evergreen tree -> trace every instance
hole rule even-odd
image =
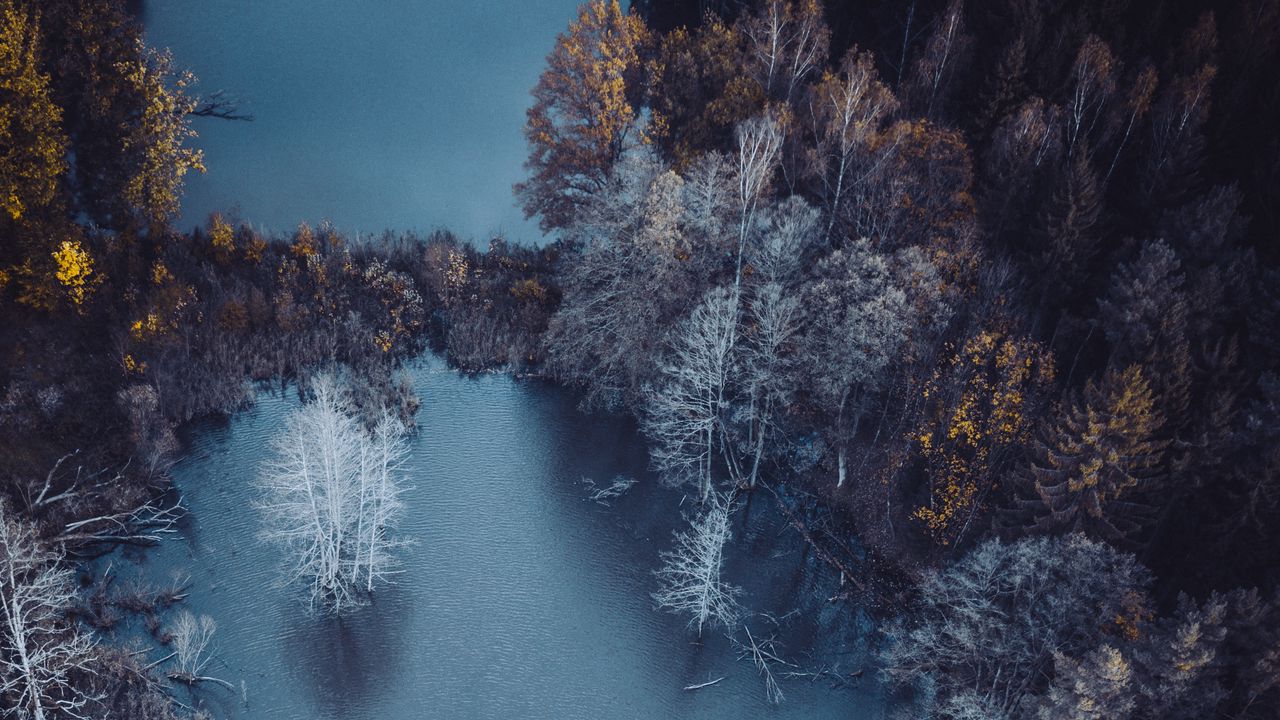
[[[1109,370],[1100,383],[1088,382],[1080,399],[1062,404],[1059,418],[1046,423],[1032,449],[1033,463],[1022,480],[1025,495],[1018,505],[1031,515],[1031,527],[1044,532],[1081,531],[1112,542],[1138,541],[1152,510],[1143,498],[1153,487],[1167,442],[1159,439],[1164,422],[1150,387],[1138,365],[1121,370]]]

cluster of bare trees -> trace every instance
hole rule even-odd
[[[258,505],[265,519],[264,538],[281,546],[288,554],[288,579],[307,582],[309,606],[315,610],[342,613],[362,604],[370,593],[396,571],[395,549],[403,543],[392,534],[402,508],[402,464],[406,456],[405,425],[389,411],[383,411],[370,426],[365,425],[336,378],[323,374],[311,384],[312,399],[288,417],[284,429],[275,441],[276,457],[265,468],[260,478],[261,498]]]
[[[76,601],[74,571],[63,563],[59,552],[43,543],[28,525],[12,515],[5,502],[0,503],[0,623],[0,701],[20,720],[41,720],[60,717],[87,718],[97,697],[89,677],[95,672],[95,640],[79,628],[69,614]]]

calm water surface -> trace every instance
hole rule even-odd
[[[187,700],[205,703],[220,717],[289,719],[534,718],[724,718],[868,718],[881,716],[873,673],[857,688],[833,689],[823,682],[784,680],[785,703],[768,706],[754,668],[717,632],[698,642],[680,618],[654,610],[649,594],[656,588],[652,572],[679,519],[682,493],[661,486],[646,473],[644,448],[627,421],[580,414],[570,392],[496,375],[471,380],[448,371],[433,358],[411,371],[423,404],[408,466],[407,510],[401,533],[415,544],[403,551],[404,572],[369,605],[343,621],[308,616],[297,588],[277,584],[282,558],[259,542],[252,481],[295,399],[263,395],[255,407],[227,421],[201,423],[188,434],[189,454],[175,469],[176,485],[190,511],[180,537],[116,567],[122,576],[137,572],[160,581],[172,573],[190,573],[192,591],[186,606],[218,621],[211,672],[244,692],[206,687]],[[728,577],[745,588],[744,604],[754,612],[781,614],[799,605],[805,611],[778,626],[761,616],[749,620],[756,635],[776,633],[787,656],[805,665],[840,662],[848,671],[864,665],[860,630],[846,608],[823,603],[835,590],[823,567],[802,556],[800,544],[760,500],[746,512],[740,510],[728,562]],[[608,508],[586,500],[582,477],[608,479],[620,473],[640,478],[628,494]],[[693,693],[683,686],[722,676],[725,681]]]
[[[139,3],[151,44],[172,49],[177,65],[194,71],[204,92],[223,90],[242,99],[242,108],[256,116],[254,123],[196,119],[208,172],[188,179],[181,228],[203,222],[210,211],[237,210],[240,218],[266,230],[288,231],[301,222],[328,219],[349,233],[446,227],[481,242],[499,231],[518,241],[538,238],[536,225],[524,221],[511,196],[511,185],[522,179],[526,146],[521,132],[530,92],[556,37],[575,15],[577,0],[376,0],[147,0]]]

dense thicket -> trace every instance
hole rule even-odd
[[[1011,659],[978,653],[979,671],[949,668],[930,640],[912,649],[906,637],[953,632],[971,649],[975,630],[927,627],[939,612],[919,605],[888,644],[914,657],[912,681],[938,712],[951,717],[1076,717],[1105,700],[1074,698],[1100,673],[1111,678],[1103,717],[1248,716],[1275,701],[1271,685],[1241,686],[1255,656],[1205,648],[1203,673],[1193,661],[1151,660],[1164,650],[1165,627],[1185,644],[1224,614],[1211,592],[1258,585],[1268,595],[1279,580],[1270,551],[1278,538],[1276,300],[1280,90],[1270,76],[1280,59],[1280,3],[981,2],[637,2],[642,32],[614,1],[592,0],[561,38],[536,91],[528,129],[531,177],[520,189],[528,213],[558,231],[566,246],[557,278],[563,297],[543,337],[548,371],[587,390],[588,400],[637,413],[660,474],[709,498],[726,488],[784,487],[810,538],[844,574],[862,566],[856,546],[906,572],[962,582],[965,563],[997,563],[999,537],[1028,557],[1059,552],[1039,538],[1058,538],[1152,568],[1156,581],[1091,578],[1079,563],[1018,569],[1045,582],[1091,583],[1110,603],[1138,596],[1129,640],[1102,644],[1090,618],[1119,616],[1090,598],[1071,600],[1082,615],[1029,619],[1051,633],[1083,633],[1080,642],[1036,639],[1041,649]],[[559,156],[581,184],[549,183]],[[592,139],[597,167],[582,168],[582,137]],[[995,567],[982,582],[1022,582]],[[943,602],[927,581],[920,602]],[[1007,625],[1019,625],[1011,610],[991,610]],[[1273,612],[1255,616],[1274,633]]]

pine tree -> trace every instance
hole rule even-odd
[[[1149,384],[1138,366],[1133,365],[1121,371],[1108,370],[1101,383],[1089,382],[1078,400],[1064,404],[1057,420],[1046,424],[1032,450],[1035,459],[1022,482],[1027,492],[1018,505],[1033,516],[1032,527],[1045,532],[1081,531],[1114,542],[1137,540],[1149,519],[1151,509],[1141,499],[1154,485],[1167,442],[1159,439],[1164,422]]]
[[[1056,191],[1041,212],[1036,233],[1037,246],[1026,253],[1030,269],[1040,284],[1039,311],[1050,319],[1074,293],[1087,274],[1088,264],[1095,254],[1100,240],[1103,203],[1089,159],[1088,147],[1079,147],[1065,162]]]
[[[1218,680],[1219,665],[1217,655],[1226,635],[1224,623],[1227,605],[1223,597],[1216,595],[1209,598],[1203,607],[1199,607],[1185,596],[1180,597],[1177,612],[1156,623],[1135,650],[1135,669],[1142,698],[1138,717],[1154,720],[1196,720],[1210,716],[1225,692]]]
[[[1055,675],[1046,697],[1042,699],[1036,715],[1038,720],[1125,720],[1133,710],[1135,702],[1131,681],[1131,666],[1119,650],[1109,645],[1103,645],[1077,661],[1060,653],[1055,655]]]

